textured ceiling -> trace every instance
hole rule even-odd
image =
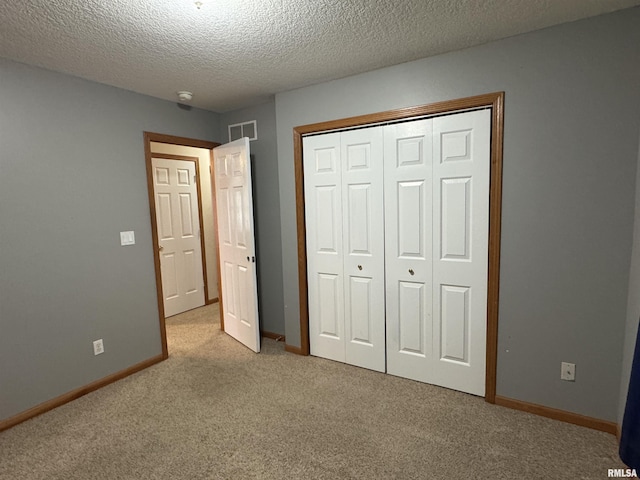
[[[13,0],[0,2],[0,56],[161,98],[175,101],[178,90],[190,90],[195,94],[191,105],[220,112],[263,102],[275,93],[487,42],[501,38],[640,4],[640,0],[230,0],[206,0],[199,11],[190,0]]]

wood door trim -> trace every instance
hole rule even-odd
[[[300,317],[300,347],[286,345],[286,351],[309,356],[309,330],[306,237],[302,135],[340,129],[359,127],[380,123],[398,121],[459,111],[490,107],[492,114],[490,172],[489,239],[487,292],[487,312],[485,401],[495,404],[496,392],[497,347],[501,227],[503,142],[504,128],[504,91],[486,94],[419,106],[405,108],[294,127],[293,131],[297,234]]]
[[[152,157],[163,158],[163,154],[151,153],[151,143],[156,142],[191,147],[209,149],[212,156],[212,150],[221,144],[213,142],[150,132],[143,132],[148,195],[149,199],[155,272],[157,301],[158,308],[162,350],[162,355],[164,359],[168,358],[168,352],[162,287],[161,268],[159,258],[159,244],[157,236],[157,219],[155,209],[155,202],[153,182]],[[199,181],[197,182],[201,229],[202,231],[202,210]],[[203,246],[202,250],[203,260],[203,274],[205,273],[206,265],[205,250]],[[212,183],[212,193],[215,203],[215,193],[214,186]],[[220,272],[218,263],[218,284],[220,284]],[[216,227],[216,242],[217,240],[217,222],[214,215],[214,220]],[[209,295],[205,287],[205,303]],[[201,233],[201,246],[205,234]],[[178,154],[171,157],[181,159]]]
[[[286,338],[285,335],[272,332],[263,330],[260,330],[261,337],[263,337],[275,340],[279,342],[279,341],[286,342]]]
[[[148,138],[150,142],[154,142],[171,144],[199,148],[212,149],[220,145],[220,143],[177,136],[175,136],[150,132],[144,132],[145,138]]]

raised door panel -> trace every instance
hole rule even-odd
[[[434,227],[433,235],[434,251],[434,310],[434,383],[481,396],[485,394],[487,281],[488,267],[488,231],[490,156],[490,110],[482,110],[434,118]]]
[[[467,367],[469,363],[469,310],[470,288],[457,286],[440,285],[440,307],[441,311],[439,316],[441,328],[440,345],[440,359],[445,361],[457,363]]]
[[[318,273],[316,278],[317,282],[318,290],[317,320],[318,324],[318,335],[323,338],[332,339],[340,341],[343,329],[341,323],[342,315],[340,311],[342,308],[342,297],[339,290],[341,284],[340,277],[334,274]]]
[[[341,156],[342,210],[344,258],[345,308],[345,362],[377,371],[385,371],[384,266],[383,132],[381,126],[340,133]]]
[[[176,256],[174,252],[165,253],[161,251],[161,270],[164,300],[171,300],[178,297],[178,284],[176,264]]]
[[[303,159],[307,253],[307,274],[308,282],[310,354],[338,361],[345,362],[344,305],[343,250],[342,205],[342,174],[340,166],[340,133],[306,137],[303,140]]]
[[[432,120],[423,120],[384,127],[385,249],[386,281],[386,315],[387,371],[392,374],[426,382],[431,379],[430,362],[432,354],[432,208]]]
[[[201,282],[200,278],[202,272],[197,271],[199,263],[196,257],[197,253],[192,249],[187,249],[182,252],[183,257],[185,278],[184,279],[184,289],[186,295],[195,294],[198,292],[198,287]]]

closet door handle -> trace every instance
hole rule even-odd
[[[358,265],[358,270],[362,270],[362,265]]]
[[[410,268],[408,271],[409,271],[410,275],[414,276],[412,275],[414,275],[414,270]]]

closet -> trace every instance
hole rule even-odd
[[[317,134],[303,137],[303,156],[310,351],[313,355],[483,396],[485,386],[491,110],[483,109],[385,125],[369,126],[352,130]]]

